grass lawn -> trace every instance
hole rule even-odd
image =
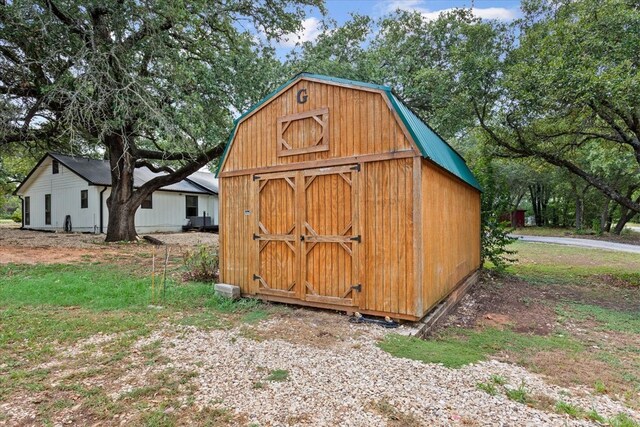
[[[420,340],[392,334],[379,343],[380,347],[394,355],[455,368],[491,358],[520,364],[530,370],[546,375],[551,381],[563,386],[581,385],[595,393],[605,393],[635,409],[640,408],[640,307],[640,257],[636,254],[522,242],[517,242],[512,245],[518,252],[518,261],[503,274],[485,273],[482,283],[471,291],[469,298],[475,303],[452,315],[446,324],[430,340]],[[596,414],[590,414],[587,408],[568,408],[560,402],[550,409],[577,417],[595,419]],[[633,421],[622,416],[608,422],[615,426],[638,426]],[[497,384],[482,384],[478,387],[492,394],[501,390]],[[527,404],[538,406],[545,404],[529,396]]]
[[[155,299],[151,293],[151,278],[127,272],[127,266],[82,263],[70,265],[14,265],[0,266],[0,402],[18,402],[37,393],[46,395],[38,405],[39,417],[46,425],[53,416],[75,407],[74,414],[83,413],[81,419],[73,418],[77,422],[92,424],[110,420],[122,413],[139,412],[138,425],[162,425],[166,415],[163,408],[178,405],[174,400],[193,373],[168,370],[152,376],[150,384],[115,401],[106,394],[104,383],[106,378],[116,378],[135,362],[151,365],[162,360],[155,342],[140,350],[132,346],[164,322],[208,328],[226,328],[238,323],[249,322],[268,317],[273,309],[254,300],[230,301],[216,296],[210,283],[180,283],[169,280],[165,291],[158,286]],[[206,424],[226,415],[206,411],[194,414],[193,424]],[[78,354],[66,354],[64,349],[78,344],[79,340],[89,340],[89,344],[77,349]]]

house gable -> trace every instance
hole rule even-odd
[[[44,185],[53,186],[48,182],[51,180],[59,181],[61,186],[67,186],[71,183],[75,186],[79,185],[81,186],[90,185],[87,180],[62,163],[58,162],[58,173],[54,174],[52,165],[54,160],[49,154],[45,155],[31,171],[14,192],[14,194],[23,195],[37,187]]]

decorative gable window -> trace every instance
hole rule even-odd
[[[151,193],[142,201],[141,206],[142,209],[151,209],[153,208],[152,197],[152,193]]]
[[[278,138],[277,153],[278,157],[312,153],[324,151],[329,151],[329,131],[328,127],[329,115],[329,111],[326,107],[306,112],[293,114],[277,118],[277,126]]]
[[[57,160],[53,160],[52,163],[52,174],[58,174],[59,172],[59,161]]]

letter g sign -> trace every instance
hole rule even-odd
[[[297,102],[300,104],[306,103],[308,99],[307,90],[306,88],[302,88],[304,89],[300,89],[297,93]]]

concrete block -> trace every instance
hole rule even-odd
[[[234,285],[222,283],[217,283],[219,284],[215,284],[214,288],[217,293],[222,296],[228,298],[235,300],[240,298],[241,294],[240,287]]]

